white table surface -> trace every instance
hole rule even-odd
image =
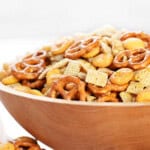
[[[0,53],[1,51],[0,58],[0,65],[5,62],[9,62],[18,56],[27,52],[31,50],[33,50],[42,46],[43,45],[47,44],[49,41],[45,39],[46,40],[40,39],[6,39],[0,40]],[[11,139],[16,138],[20,136],[31,136],[28,132],[19,125],[9,113],[1,102],[0,103],[0,142],[4,142],[9,138]],[[51,150],[53,149],[49,148],[40,142],[39,142],[41,146],[47,150]]]

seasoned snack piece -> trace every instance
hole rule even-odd
[[[16,150],[13,143],[7,142],[8,143],[2,144],[0,142],[0,150]]]
[[[111,90],[111,91],[118,92],[125,91],[127,89],[128,85],[129,84],[117,85],[119,84],[114,84],[110,82],[108,82],[108,85]]]
[[[66,58],[64,59],[63,59],[60,61],[52,65],[47,66],[47,68],[42,72],[38,78],[38,79],[42,79],[45,78],[45,77],[47,73],[48,72],[53,70],[54,69],[58,69],[63,67],[67,65],[70,61],[70,60]]]
[[[77,42],[72,45],[71,47],[66,50],[65,55],[66,58],[75,59],[77,59],[81,57],[85,54],[93,50],[93,48],[98,47],[99,47],[99,41],[98,37],[92,37],[85,39]]]
[[[143,32],[135,33],[137,32],[128,32],[130,33],[125,33],[120,39],[123,41],[129,38],[134,38],[132,37],[138,38],[147,43],[146,47],[144,48],[150,48],[150,35]]]
[[[91,51],[86,54],[83,55],[83,58],[91,58],[97,55],[100,51],[99,45],[98,47],[93,48]]]
[[[119,102],[119,100],[116,96],[116,93],[109,93],[105,95],[103,95],[98,97],[97,101],[100,102]]]
[[[65,75],[77,76],[80,71],[81,65],[80,64],[76,62],[70,61],[65,69],[64,74]]]
[[[139,102],[150,102],[150,89],[146,89],[142,91],[137,94],[136,101]]]
[[[43,95],[39,90],[35,89],[32,89],[28,91],[28,93],[39,96],[43,96]]]
[[[0,81],[1,81],[6,77],[8,76],[7,71],[6,73],[3,69],[1,72],[0,70]]]
[[[125,91],[126,92],[120,92],[120,94],[119,94],[121,98],[122,101],[125,102],[133,102],[134,99],[132,95],[129,93]]]
[[[2,67],[2,70],[0,72],[0,81],[4,78],[10,75],[11,75],[11,69],[10,64],[4,63]]]
[[[143,84],[144,87],[149,87],[150,85],[150,68],[147,68],[140,70],[135,73],[135,80],[138,81]]]
[[[145,44],[144,41],[140,40],[142,39],[136,38],[129,38],[125,40],[124,39],[123,44],[124,48],[128,50],[132,50],[141,48],[145,48]]]
[[[22,80],[22,84],[28,87],[33,88],[39,89],[43,87],[46,81],[45,80],[45,79],[40,80],[40,79],[36,80]]]
[[[49,70],[46,75],[46,85],[50,86],[51,85],[53,81],[53,77],[57,77],[56,76],[61,74],[60,69],[52,69],[54,70]]]
[[[134,73],[132,69],[128,68],[123,68],[119,69],[111,75],[109,79],[110,79],[110,81],[114,84],[123,85],[129,83],[132,79],[134,75]]]
[[[116,39],[113,38],[111,39],[112,43],[112,52],[114,56],[118,54],[119,52],[124,50],[123,44],[121,40],[120,42],[120,40],[115,38]]]
[[[14,84],[19,82],[17,78],[16,78],[12,75],[10,75],[8,76],[4,78],[3,78],[1,82],[6,85]]]
[[[100,68],[97,70],[108,74],[108,76],[112,75],[114,71],[108,68]]]
[[[29,150],[41,150],[41,149],[36,140],[33,139],[28,137],[21,137],[17,138],[14,142],[15,150],[20,150],[24,149]]]
[[[88,86],[89,90],[94,94],[98,95],[105,94],[112,91],[114,92],[118,92],[125,91],[127,89],[128,85],[128,84],[121,85],[113,84],[109,81],[108,81],[107,85],[104,87],[99,87],[95,85],[89,83]]]
[[[113,55],[110,53],[104,53],[100,54],[92,59],[92,64],[96,67],[102,68],[109,67],[113,61]]]
[[[58,55],[64,53],[74,42],[74,40],[70,38],[71,39],[66,38],[68,39],[65,39],[60,42],[55,44],[56,45],[51,46],[51,51],[53,55]]]
[[[89,83],[103,87],[107,84],[108,78],[108,74],[97,70],[88,70],[85,81],[88,83]]]
[[[86,73],[89,69],[93,70],[96,70],[96,68],[89,62],[83,59],[79,59],[77,60],[76,60],[81,66]]]
[[[78,76],[81,80],[85,80],[86,76],[86,73],[82,72],[80,72],[77,74],[77,78]]]
[[[86,84],[77,77],[71,76],[65,76],[60,78],[56,81],[54,81],[51,87],[49,92],[48,92],[47,96],[54,98],[55,98],[60,94],[62,97],[63,98],[67,100],[71,100],[76,98],[77,95],[78,97],[78,99],[82,101],[85,101],[86,99],[85,85]],[[71,83],[73,83],[74,86],[71,89],[67,90],[66,91],[66,86]]]
[[[88,84],[88,88],[92,93],[97,95],[106,94],[106,93],[111,91],[111,87],[107,85],[104,87],[99,87],[90,83]]]
[[[144,85],[139,82],[136,82],[132,81],[129,85],[127,89],[127,93],[128,92],[132,94],[137,94],[142,91],[143,91],[144,87]]]

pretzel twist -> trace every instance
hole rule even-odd
[[[67,49],[65,53],[65,57],[72,59],[77,59],[81,57],[85,54],[89,52],[94,48],[99,46],[99,38],[97,37],[91,37],[80,41],[78,41],[71,46],[71,47]]]
[[[46,51],[42,50],[44,51],[39,51],[31,55],[29,55],[23,58],[21,62],[19,62],[12,66],[12,73],[17,79],[22,80],[32,80],[37,79],[39,75],[44,69],[46,65],[45,58],[46,60]]]
[[[113,61],[113,65],[118,68],[131,67],[129,68],[135,69],[135,70],[144,68],[150,64],[150,52],[149,50],[140,48],[141,49],[136,49],[131,51],[129,50],[122,51],[116,55]]]
[[[67,100],[71,100],[76,98],[77,95],[78,97],[78,99],[82,101],[85,101],[86,100],[85,83],[78,78],[79,77],[71,76],[66,76],[59,78],[57,81],[53,82],[49,92],[48,92],[47,96],[54,98],[55,98],[60,94],[63,98]],[[72,84],[73,84],[73,86],[71,85],[71,87],[69,86],[69,89],[67,85],[69,85]]]

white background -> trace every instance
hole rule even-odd
[[[149,11],[150,7],[150,2],[147,0],[83,0],[0,0],[0,64],[7,61],[13,60],[18,55],[26,52],[41,46],[49,42],[49,39],[71,34],[75,32],[87,31],[91,31],[102,26],[106,24],[110,24],[116,27],[121,27],[138,30],[150,31],[150,15]],[[13,119],[4,108],[0,105],[0,115],[1,119],[0,128],[3,123],[4,127],[4,132],[12,138],[22,135],[27,134]],[[0,141],[5,136],[1,136],[1,132],[0,131]]]

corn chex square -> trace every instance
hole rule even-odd
[[[137,94],[142,91],[143,91],[144,87],[144,85],[142,83],[138,82],[136,82],[132,81],[129,85],[127,89],[127,91],[128,93]]]
[[[68,75],[77,76],[80,71],[81,66],[80,65],[80,64],[73,61],[71,62],[69,62],[64,72],[65,75]]]
[[[146,68],[146,69],[139,70],[136,74],[135,76],[135,80],[136,80],[143,84],[145,88],[146,87],[149,87],[150,85],[150,68]]]
[[[126,92],[120,92],[120,94],[119,94],[121,98],[122,101],[125,102],[132,102],[133,101],[133,97],[132,97],[131,93],[129,93],[125,91]]]
[[[88,70],[85,81],[88,83],[91,83],[95,85],[103,87],[107,84],[108,78],[108,74],[105,73],[98,70]]]

